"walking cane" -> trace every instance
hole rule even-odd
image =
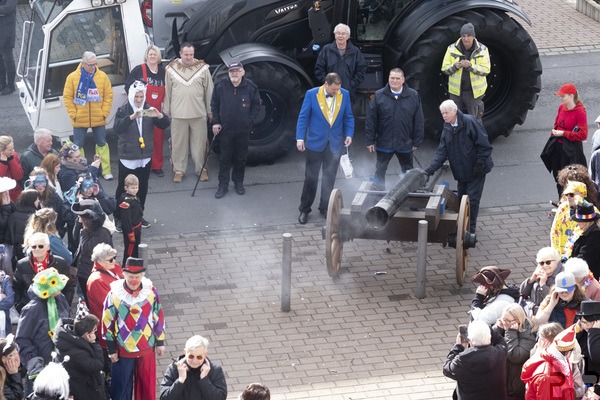
[[[214,144],[216,140],[216,135],[214,135],[213,139],[210,144],[206,153],[205,159],[201,168],[200,173],[197,178],[197,181],[193,190],[191,197],[194,197],[195,193],[196,190],[200,181],[201,175],[204,170],[209,156]]]

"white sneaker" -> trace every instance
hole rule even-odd
[[[109,173],[110,174],[106,174],[102,177],[106,180],[109,181],[109,180],[113,180],[114,179],[113,175]]]

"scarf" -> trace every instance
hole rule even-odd
[[[61,159],[61,165],[68,169],[74,170],[78,172],[88,172],[87,160],[86,159],[82,157],[80,163],[75,163],[64,158]]]
[[[55,297],[50,297],[47,301],[48,317],[49,325],[49,329],[48,333],[51,339],[54,339],[54,331],[58,323],[59,318],[58,313]]]
[[[100,102],[101,98],[98,92],[97,87],[93,79],[94,74],[90,74],[86,72],[82,66],[80,69],[81,74],[75,97],[74,98],[73,103],[81,106],[85,106],[86,102]]]

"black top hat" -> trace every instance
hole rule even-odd
[[[576,315],[580,317],[584,317],[586,321],[593,321],[600,320],[600,301],[589,300],[585,300],[580,303],[580,309]]]
[[[138,258],[131,257],[127,258],[125,267],[123,268],[123,272],[127,272],[135,274],[141,273],[145,271],[146,271],[146,269],[143,264],[143,259],[139,258]]]
[[[570,216],[572,221],[581,222],[589,222],[598,220],[600,218],[600,214],[595,211],[597,211],[594,205],[584,200],[584,201],[575,208],[571,208],[570,212]]]

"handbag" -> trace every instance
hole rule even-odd
[[[347,152],[341,156],[340,161],[340,165],[345,176],[347,180],[348,179],[353,177],[353,168],[350,157],[349,156],[349,147],[346,147]]]

